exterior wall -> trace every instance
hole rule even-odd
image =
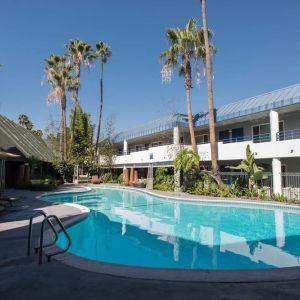
[[[297,112],[289,113],[283,115],[279,115],[279,119],[283,119],[284,121],[284,129],[287,130],[300,129],[300,113],[298,110]]]
[[[173,162],[175,158],[176,154],[176,147],[173,145],[163,145],[165,146],[160,146],[151,148],[147,150],[135,152],[133,152],[127,155],[117,156],[115,159],[115,165],[139,164],[146,164],[162,162],[167,163]]]
[[[238,162],[245,158],[246,147],[249,143],[251,149],[255,154],[255,158],[266,165],[271,172],[272,168],[272,158],[280,158],[282,164],[287,166],[287,172],[300,172],[300,139],[294,139],[292,140],[275,141],[257,143],[253,143],[253,140],[234,143],[228,143],[218,142],[218,159],[221,165],[226,165],[230,162]],[[135,151],[127,155],[117,156],[115,162],[117,166],[139,164],[159,163],[168,165],[172,164],[176,154],[176,146],[172,144],[155,147],[151,147],[147,150],[139,151]],[[244,137],[248,136],[252,137],[252,126],[260,124],[270,123],[270,116],[262,116],[255,118],[254,114],[251,120],[229,124],[223,126],[219,125],[216,131],[217,139],[220,131],[243,127],[244,129]],[[300,129],[300,124],[299,111],[294,112],[279,113],[279,121],[284,120],[284,130]],[[154,136],[133,141],[128,141],[128,149],[135,148],[135,145],[152,144],[150,143],[159,141],[169,143],[173,140],[173,132],[168,132],[167,134]],[[203,162],[209,162],[211,158],[210,148],[210,144],[198,144],[198,152]],[[183,147],[191,149],[188,128],[182,128],[180,131],[180,140],[183,141]],[[196,128],[195,135],[208,134],[208,128],[200,130]]]

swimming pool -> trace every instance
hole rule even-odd
[[[90,192],[47,195],[47,199],[53,201],[75,203],[87,206],[91,211],[88,217],[67,229],[72,239],[72,245],[69,252],[81,257],[103,262],[123,265],[173,269],[217,270],[265,269],[300,266],[300,209],[280,206],[232,203],[228,201],[206,202],[191,202],[161,198],[157,196],[134,190],[111,188],[98,188]],[[62,248],[66,242],[62,234],[57,242]]]

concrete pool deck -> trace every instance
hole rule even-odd
[[[221,299],[225,300],[242,299],[295,299],[300,297],[300,280],[283,280],[269,283],[267,279],[263,282],[255,283],[218,283],[167,281],[135,279],[101,274],[77,269],[66,264],[62,261],[54,260],[49,263],[45,262],[42,266],[38,264],[36,255],[26,256],[28,220],[34,209],[42,209],[49,213],[57,214],[64,222],[76,216],[80,216],[82,212],[75,207],[39,200],[35,198],[44,192],[19,191],[7,191],[7,196],[18,196],[22,198],[15,204],[13,208],[0,215],[0,299],[7,299],[60,299],[164,299]],[[60,188],[65,191],[78,191],[83,189],[71,185]]]

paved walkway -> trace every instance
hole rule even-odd
[[[93,273],[73,268],[55,260],[49,263],[38,265],[36,256],[26,257],[26,240],[28,217],[32,214],[34,209],[42,209],[49,213],[56,213],[65,221],[81,213],[75,207],[66,207],[61,204],[51,203],[35,199],[41,193],[25,191],[9,191],[10,195],[23,197],[11,210],[0,215],[0,300],[22,299],[26,300],[37,299],[109,299],[186,299],[218,299],[222,300],[249,299],[253,300],[258,299],[300,299],[300,281],[245,283],[196,283],[163,281],[132,279]],[[63,190],[73,190],[73,186],[66,186]]]

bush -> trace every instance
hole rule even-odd
[[[168,169],[163,167],[159,167],[161,168],[157,168],[155,172],[154,185],[154,189],[160,190],[163,191],[173,191],[174,189],[174,176],[168,174]]]
[[[118,176],[117,181],[118,184],[123,184],[123,173],[122,173]]]
[[[285,202],[287,201],[287,197],[283,196],[285,195],[277,194],[272,194],[271,197],[272,200],[281,202]]]
[[[112,183],[114,182],[112,173],[108,172],[109,173],[105,173],[102,178],[104,184],[105,183]]]
[[[74,166],[73,164],[67,161],[56,161],[58,162],[54,162],[53,165],[54,169],[60,174],[64,182],[73,182]]]

